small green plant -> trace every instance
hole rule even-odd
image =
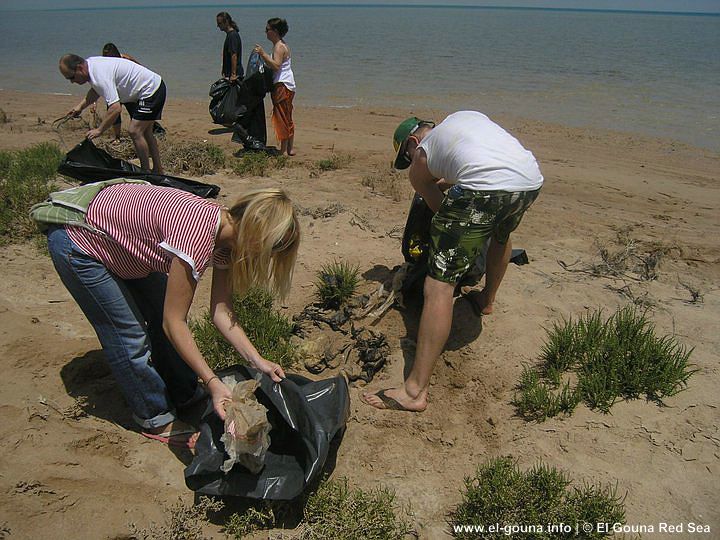
[[[497,539],[512,537],[539,540],[565,538],[577,538],[576,524],[625,523],[624,497],[618,496],[616,487],[584,484],[580,486],[572,485],[569,477],[563,472],[541,463],[523,472],[509,456],[490,460],[478,468],[474,476],[466,478],[461,504],[449,514],[452,536],[462,539],[478,538]],[[580,530],[581,537],[587,539],[598,539],[607,537],[612,533],[594,530]],[[501,530],[488,530],[491,525]]]
[[[359,267],[345,262],[334,261],[334,262],[324,265],[317,274],[317,279],[315,283],[318,298],[323,306],[330,309],[337,309],[344,304],[355,294],[359,278]]]
[[[679,343],[672,336],[656,337],[654,325],[634,305],[619,310],[604,322],[599,310],[578,319],[555,323],[548,336],[541,355],[542,364],[538,370],[526,368],[523,372],[514,401],[520,415],[528,419],[541,421],[562,412],[569,413],[582,401],[606,413],[619,398],[634,399],[644,395],[647,399],[657,401],[677,393],[687,387],[687,381],[696,370],[692,369],[689,360],[692,351]],[[569,371],[578,381],[572,390],[568,382],[562,383],[562,377]]]
[[[223,507],[223,502],[203,497],[197,505],[188,506],[180,501],[165,510],[169,515],[164,524],[151,523],[148,528],[140,528],[134,523],[130,523],[129,527],[133,538],[139,540],[204,540],[203,528],[209,513],[219,512]]]
[[[312,169],[321,172],[341,169],[347,167],[352,162],[353,158],[351,154],[339,154],[333,153],[327,158],[318,160],[312,165]]]
[[[0,152],[0,245],[30,238],[38,230],[28,215],[31,206],[46,199],[56,186],[50,181],[56,177],[58,167],[64,156],[59,147],[52,143],[41,143],[26,149],[12,152]]]
[[[245,152],[240,159],[235,159],[232,164],[232,169],[234,173],[240,176],[267,176],[269,171],[285,168],[288,164],[288,157],[284,155],[272,157],[263,152]]]
[[[304,514],[304,524],[300,538],[304,540],[401,540],[412,531],[407,515],[407,509],[399,506],[395,499],[394,493],[386,489],[380,488],[368,491],[357,489],[351,490],[346,479],[338,480],[323,481],[315,493],[310,496],[306,504]]]
[[[290,338],[294,327],[290,320],[273,309],[273,299],[269,292],[255,288],[242,297],[234,297],[233,310],[238,322],[258,351],[266,359],[276,362],[285,368],[292,366],[297,359],[299,354],[295,346],[291,343]],[[201,353],[214,370],[245,362],[237,352],[222,336],[212,322],[209,310],[198,320],[191,321],[190,327]]]

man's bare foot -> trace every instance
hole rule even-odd
[[[479,316],[484,315],[490,315],[493,311],[493,302],[488,302],[486,293],[484,289],[480,291],[473,289],[467,289],[462,291],[463,297],[467,299],[471,306],[475,315]]]
[[[396,410],[414,412],[421,412],[425,410],[427,406],[427,396],[422,394],[416,398],[409,396],[403,387],[391,389],[381,390],[376,393],[363,392],[361,398],[365,403],[378,409]]]
[[[296,155],[296,151],[292,150],[289,150],[287,153],[288,156],[294,156]]]

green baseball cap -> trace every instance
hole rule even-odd
[[[393,138],[393,143],[396,154],[393,166],[397,169],[405,169],[410,166],[410,162],[405,155],[405,143],[408,137],[416,131],[422,121],[416,117],[410,117],[399,124],[394,133]]]

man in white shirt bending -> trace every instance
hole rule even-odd
[[[525,211],[536,199],[544,181],[534,156],[511,135],[483,114],[472,111],[461,111],[450,115],[438,125],[412,117],[401,123],[394,133],[394,146],[397,153],[394,165],[397,169],[409,168],[409,181],[435,214],[431,223],[427,275],[424,286],[424,300],[413,367],[402,387],[363,394],[363,401],[377,408],[420,412],[426,408],[431,374],[448,338],[452,321],[454,289],[489,239],[484,289],[466,295],[477,315],[489,315],[511,255],[510,233],[518,226]]]
[[[60,58],[59,68],[65,79],[80,85],[90,82],[91,87],[84,99],[67,113],[76,117],[87,107],[98,100],[101,95],[106,100],[108,108],[107,113],[98,128],[89,130],[86,137],[91,140],[98,137],[106,130],[111,127],[121,111],[121,104],[125,106],[131,118],[128,130],[142,169],[159,174],[163,173],[157,142],[152,131],[154,121],[160,120],[166,97],[166,87],[159,75],[140,65],[124,58],[104,57],[91,57],[86,59],[73,54],[67,54]],[[151,170],[149,160],[151,156],[153,164]]]

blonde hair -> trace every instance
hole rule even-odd
[[[229,211],[235,233],[235,241],[232,251],[232,261],[230,275],[231,285],[234,293],[241,295],[252,288],[261,287],[282,298],[288,295],[300,240],[300,226],[292,204],[286,193],[280,189],[258,189],[244,193]]]

